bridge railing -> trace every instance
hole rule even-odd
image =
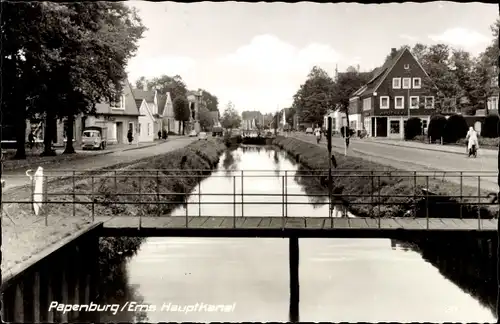
[[[345,215],[349,209],[359,216],[378,218],[395,216],[387,206],[398,206],[398,213],[404,212],[408,216],[431,218],[437,215],[441,217],[470,218],[475,214],[480,229],[481,219],[490,219],[498,215],[484,210],[485,206],[498,206],[498,202],[484,190],[489,181],[496,181],[497,174],[493,172],[439,171],[416,171],[412,172],[394,171],[335,170],[332,175],[334,188],[331,196],[325,188],[329,170],[310,171],[282,170],[220,170],[211,174],[211,178],[223,179],[211,187],[204,186],[203,180],[210,175],[210,170],[129,170],[90,171],[62,170],[43,175],[43,193],[39,193],[36,201],[45,206],[42,213],[48,226],[48,216],[55,213],[71,216],[89,217],[94,221],[96,216],[108,215],[119,216],[136,216],[140,217],[173,215],[189,217],[198,216],[258,216],[293,217],[318,216],[333,217],[334,211],[339,210]],[[35,202],[33,188],[28,187],[24,195],[4,196],[2,209],[14,204],[25,210]],[[443,198],[432,193],[430,181],[437,181],[445,187],[452,179],[456,182],[454,188],[456,192]],[[410,193],[397,194],[384,192],[388,186],[395,186],[404,181],[410,181],[411,185],[405,184],[402,188],[412,188]],[[346,184],[346,177],[352,179],[351,183],[358,184],[358,193],[352,194],[343,191],[339,183]],[[312,210],[300,209],[300,206],[315,204],[314,216],[303,214]],[[279,188],[270,189],[279,182]],[[217,204],[219,209],[208,208]]]

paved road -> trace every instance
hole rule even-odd
[[[464,154],[462,155],[450,152],[445,152],[393,145],[386,143],[378,143],[372,140],[352,139],[351,143],[349,147],[348,155],[360,157],[364,159],[390,166],[403,170],[412,171],[463,171],[467,172],[488,171],[493,173],[488,177],[481,177],[481,188],[497,192],[498,190],[497,177],[497,155],[493,154],[479,154],[477,158],[469,158]],[[334,137],[332,141],[333,150],[339,152],[344,153],[344,146],[343,139]],[[299,133],[292,135],[298,138],[310,142],[315,143],[315,137]],[[475,187],[477,187],[477,178],[473,179],[464,179],[464,184]],[[448,178],[452,181],[459,183],[459,178]],[[326,140],[323,138],[321,145],[326,145]]]
[[[130,163],[140,159],[165,153],[186,146],[197,138],[179,137],[165,142],[158,145],[130,150],[121,150],[109,154],[99,155],[81,160],[63,162],[56,167],[44,166],[44,173],[49,175],[66,176],[72,174],[66,170],[76,170],[80,171],[100,169],[123,163]],[[13,172],[6,172],[1,176],[6,182],[5,190],[29,184],[29,179],[24,172],[15,171]]]

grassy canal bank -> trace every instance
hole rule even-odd
[[[460,212],[463,218],[477,218],[479,212],[482,219],[495,218],[498,212],[498,206],[482,206],[462,204],[451,196],[460,195],[460,185],[450,182],[438,177],[417,177],[414,184],[414,177],[407,172],[356,157],[336,154],[337,167],[333,173],[333,188],[342,188],[346,199],[349,203],[349,208],[352,213],[364,217],[403,217],[408,210],[417,210],[417,217],[425,217],[425,198],[421,189],[427,188],[427,178],[429,191],[439,196],[440,201],[448,201],[448,204],[429,205],[429,217],[459,217]],[[294,138],[278,136],[273,143],[288,153],[313,175],[316,170],[327,170],[329,165],[329,156],[326,148]],[[477,188],[465,186],[462,186],[463,203],[475,203],[479,201]],[[370,171],[376,171],[379,176],[373,180],[367,174],[357,171]],[[488,191],[481,190],[481,202],[488,202]],[[371,201],[372,187],[373,192],[375,208],[371,207]],[[349,197],[349,195],[368,195],[365,197]],[[326,182],[323,187],[326,194],[328,189]],[[344,176],[340,176],[338,171],[342,171]],[[396,203],[390,206],[385,203]]]
[[[10,217],[2,217],[2,251],[2,271],[8,270],[24,261],[28,262],[31,257],[92,222],[91,218],[92,210],[95,216],[124,216],[137,215],[160,216],[171,211],[185,198],[174,193],[190,193],[199,181],[210,174],[210,170],[216,166],[225,146],[221,140],[211,140],[207,141],[197,141],[182,148],[170,151],[164,154],[142,159],[126,166],[121,165],[119,170],[105,170],[84,175],[75,182],[75,199],[73,196],[73,182],[67,179],[51,182],[47,189],[49,193],[57,193],[58,195],[50,197],[50,201],[60,203],[46,203],[42,216],[34,217],[31,204],[21,203],[5,204],[4,209]],[[118,265],[125,256],[133,254],[142,242],[139,238],[102,238],[100,244],[102,267],[108,269],[112,263]],[[6,193],[3,197],[7,201],[30,201],[31,188],[19,188]],[[184,177],[174,171],[143,171],[153,169],[164,170],[187,169],[203,170]],[[139,199],[138,195],[126,195],[139,192],[139,185],[142,193],[151,193]],[[171,204],[146,204],[157,200]],[[138,203],[147,202],[140,205],[128,204],[124,205],[119,202]],[[73,198],[77,203],[73,216]],[[48,226],[44,224],[46,214]],[[89,195],[94,192],[94,199]],[[115,172],[117,176],[115,183],[114,176]],[[140,174],[136,170],[143,170]],[[148,175],[152,177],[143,178]]]

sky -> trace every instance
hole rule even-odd
[[[139,77],[153,78],[163,75],[180,75],[191,91],[202,87],[218,98],[221,113],[230,100],[238,111],[257,110],[264,112],[274,112],[278,109],[291,106],[294,94],[304,82],[313,66],[318,65],[333,76],[336,66],[341,73],[350,65],[359,66],[361,71],[368,71],[382,64],[391,49],[420,42],[428,45],[442,43],[466,50],[475,55],[483,51],[493,38],[490,28],[499,15],[498,5],[481,3],[458,3],[441,1],[426,3],[358,4],[337,3],[323,4],[306,2],[294,3],[279,3],[207,2],[191,3],[127,1],[127,5],[135,7],[147,28],[135,57],[130,60],[126,70],[133,85]]]

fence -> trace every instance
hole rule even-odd
[[[499,205],[493,193],[487,194],[481,189],[483,184],[488,178],[497,177],[497,173],[489,172],[413,171],[415,172],[393,171],[333,170],[333,184],[350,182],[360,184],[358,193],[344,193],[338,186],[329,196],[327,186],[328,170],[308,171],[282,170],[235,170],[212,174],[210,178],[225,178],[220,184],[219,192],[202,192],[202,181],[210,175],[211,170],[131,170],[89,171],[63,170],[44,175],[43,209],[42,213],[48,226],[48,215],[56,212],[49,206],[60,205],[59,213],[75,216],[81,212],[77,207],[82,205],[86,215],[94,221],[96,216],[102,215],[105,209],[115,209],[122,207],[122,211],[114,212],[114,216],[136,216],[141,217],[169,215],[183,210],[187,219],[194,206],[196,216],[202,216],[203,206],[216,205],[232,206],[232,217],[261,216],[264,211],[273,211],[272,217],[304,217],[313,215],[291,215],[294,211],[300,213],[299,205],[311,205],[311,200],[328,207],[326,217],[332,217],[333,210],[348,208],[361,216],[374,217],[380,219],[389,214],[387,206],[398,206],[405,209],[406,216],[424,217],[428,219],[445,212],[452,213],[455,218],[469,217],[472,212],[477,214],[478,223],[483,219],[490,219],[498,215],[485,215],[484,205]],[[455,195],[437,196],[429,190],[431,181],[449,182],[453,177],[460,184]],[[27,199],[12,199],[6,194],[2,203],[2,208],[11,204],[34,204],[32,190]],[[404,194],[384,193],[388,187],[396,185],[405,181],[410,181],[405,186],[413,192]],[[247,183],[254,187],[280,185],[274,190],[257,193],[245,188]],[[477,192],[473,193],[463,185],[472,178],[477,185]],[[180,178],[185,182],[185,187],[179,187]],[[305,188],[305,193],[296,188],[300,187]],[[174,210],[175,205],[181,205],[180,209]],[[257,210],[251,206],[261,206]],[[265,180],[273,179],[271,184]],[[248,213],[252,209],[256,214]],[[463,210],[469,214],[462,215]]]

